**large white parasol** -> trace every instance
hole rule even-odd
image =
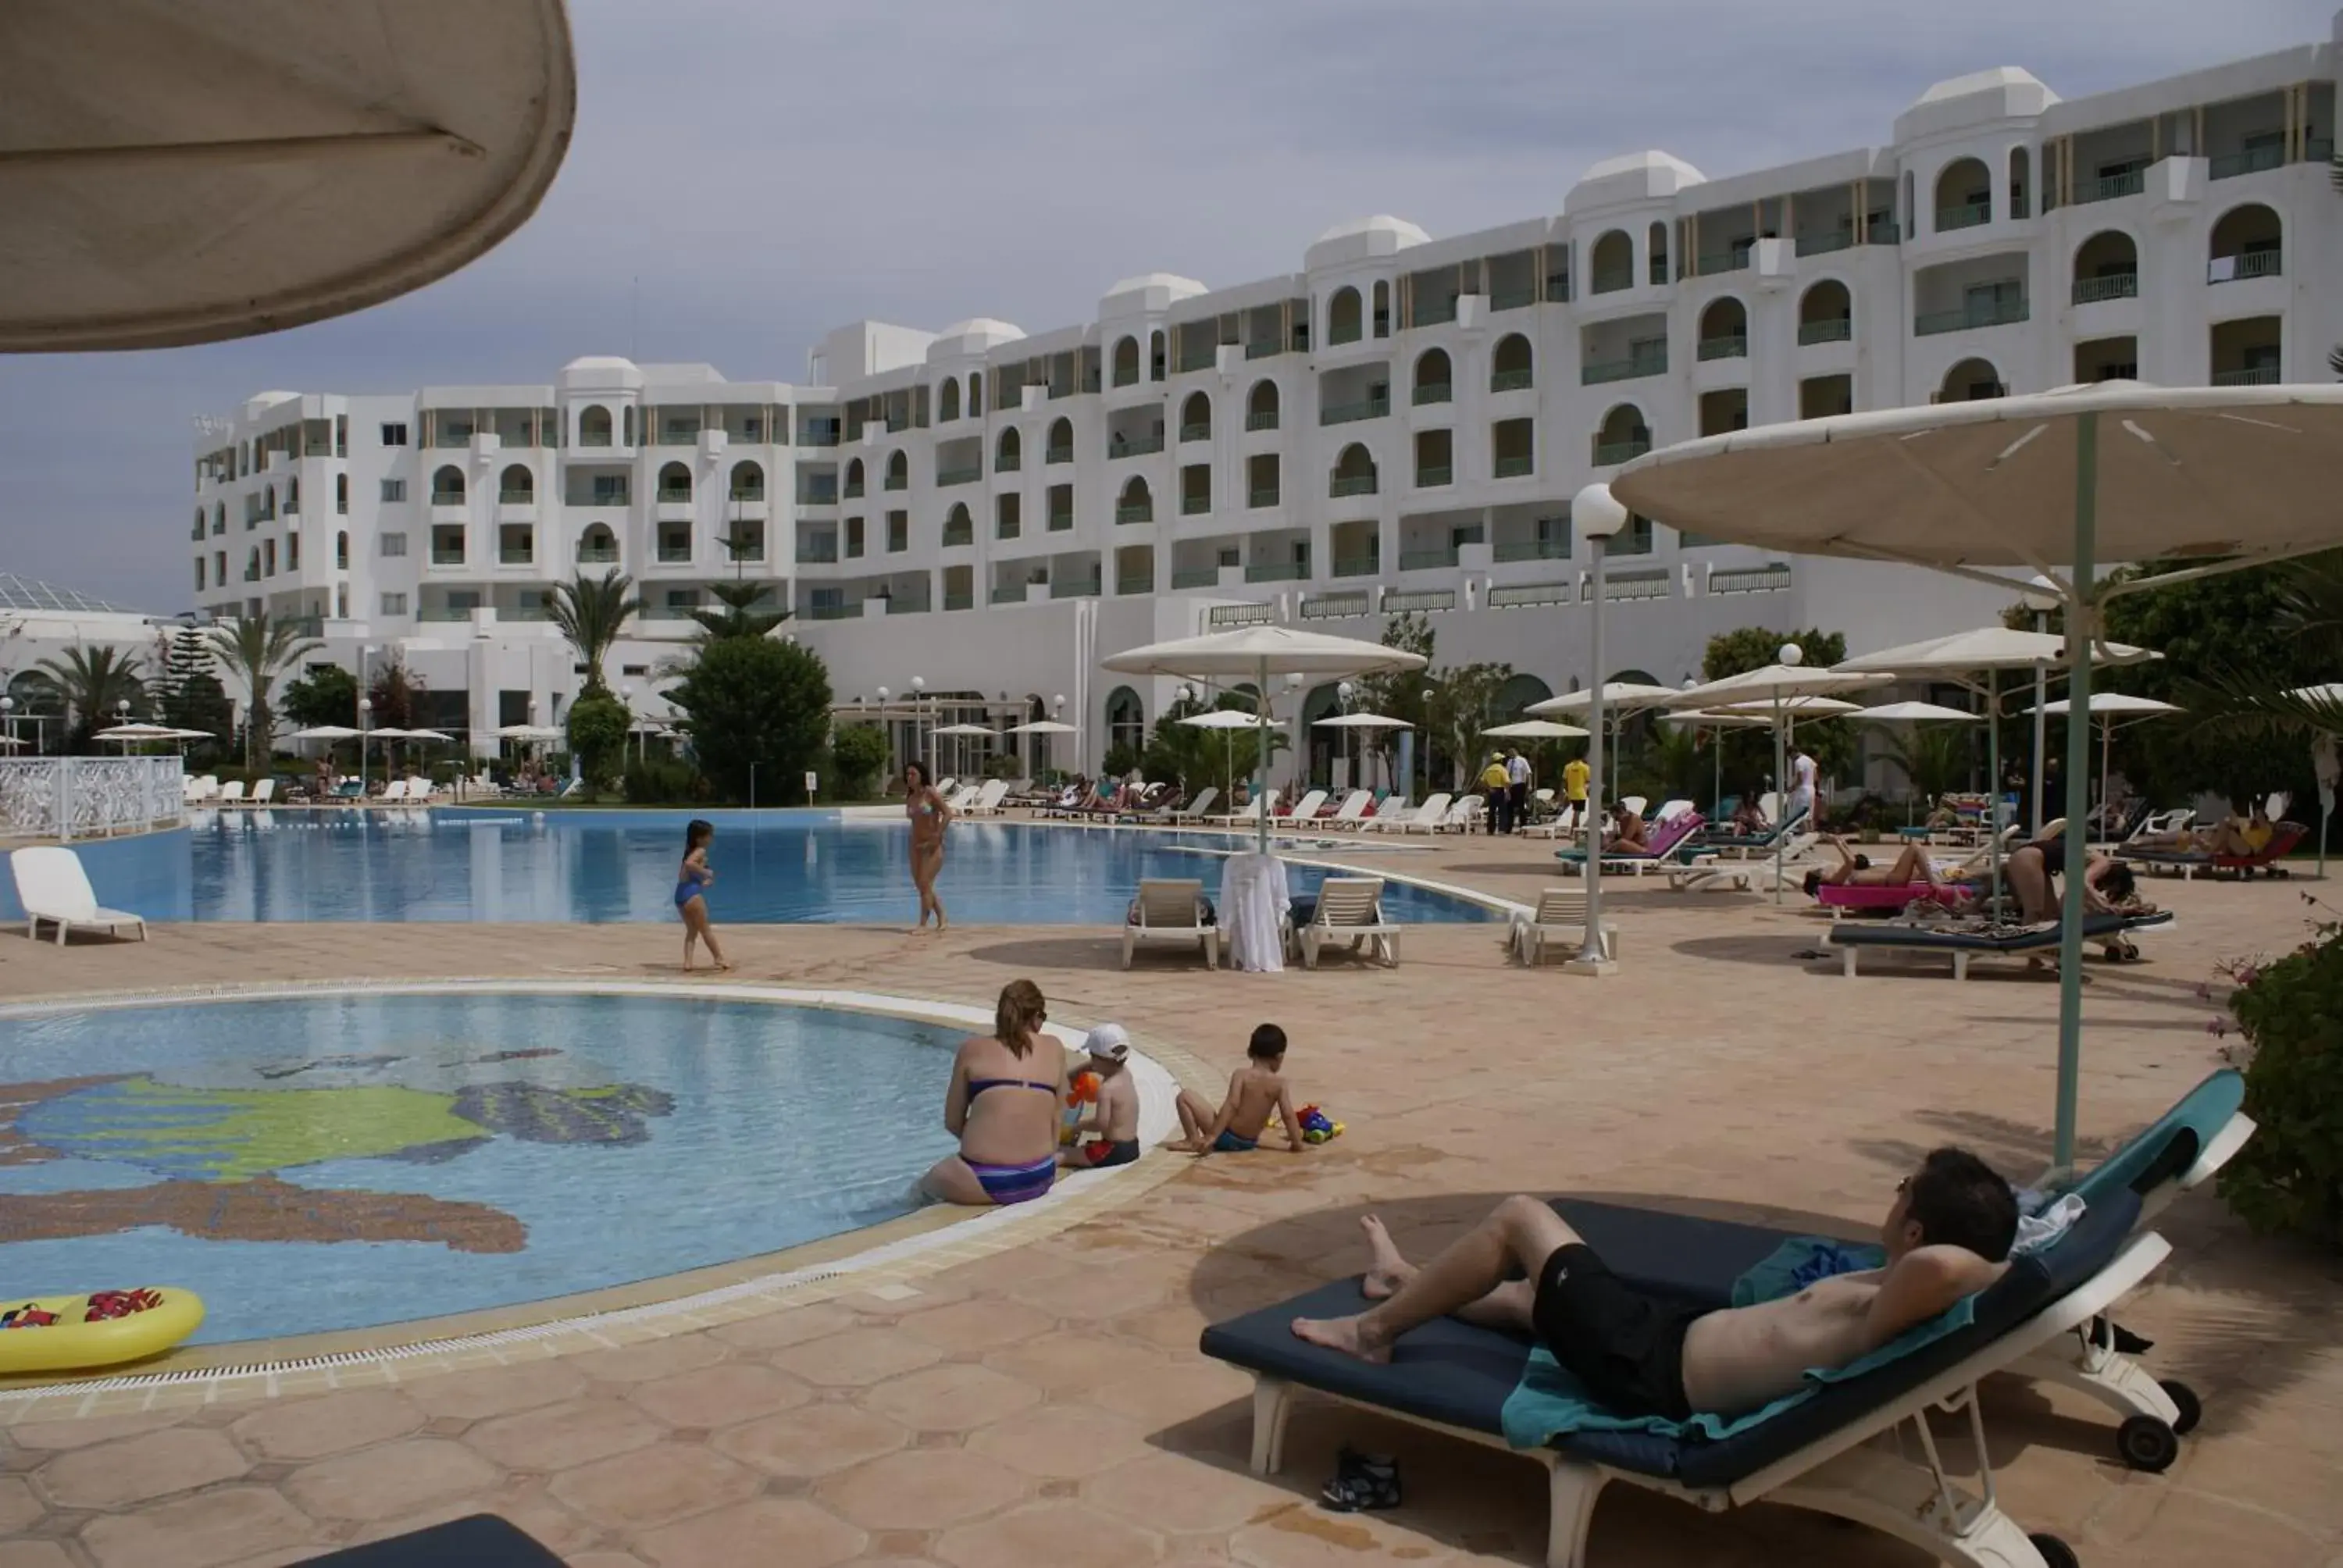
[[[2037,395],[1835,417],[1709,437],[1636,458],[1613,483],[1619,502],[1677,528],[1775,549],[1921,565],[2006,585],[2007,568],[2033,568],[2064,604],[2072,699],[2089,703],[2091,664],[2105,605],[2113,597],[2343,543],[2343,386],[2168,388],[2115,382]],[[2055,1161],[2072,1164],[2079,1073],[2083,900],[2070,892],[2064,908]],[[2079,822],[2086,808],[2087,729],[2069,726],[2066,816]],[[2112,558],[2203,562],[2107,582],[2098,578],[2103,512]],[[2079,887],[2086,869],[2085,834],[2066,834],[2067,888]]]
[[[2133,694],[2094,690],[2088,697],[2087,717],[2100,730],[2099,798],[2103,813],[2103,825],[2113,830],[2111,822],[2105,821],[2112,733],[2117,729],[2144,720],[2185,711],[2177,705]],[[2047,717],[2064,717],[2071,712],[2073,705],[2067,699],[2042,704],[2037,711]]]
[[[1218,682],[1252,680],[1259,694],[1254,722],[1262,734],[1256,759],[1255,798],[1265,796],[1272,676],[1289,675],[1332,678],[1373,673],[1419,669],[1427,662],[1421,655],[1376,644],[1266,624],[1145,646],[1106,658],[1102,667],[1114,672]],[[1267,853],[1269,816],[1265,809],[1259,813],[1257,849]]]

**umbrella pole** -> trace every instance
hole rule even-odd
[[[1778,817],[1775,828],[1775,876],[1773,901],[1778,906],[1783,902],[1786,834],[1781,830],[1787,820],[1792,792],[1780,787],[1788,783],[1785,721],[1782,710],[1780,691],[1777,687],[1773,693],[1774,732],[1775,739],[1775,777]],[[1814,820],[1818,816],[1817,802],[1809,801],[1809,819]]]
[[[1586,895],[1584,940],[1574,965],[1581,973],[1605,974],[1609,953],[1604,946],[1600,863],[1604,847],[1603,824],[1604,745],[1604,640],[1608,535],[1597,532],[1589,535],[1594,601],[1590,628],[1590,660],[1594,682],[1591,707],[1588,799],[1585,804],[1586,848],[1583,867]]]
[[[1266,787],[1270,704],[1268,667],[1265,658],[1259,665],[1256,738],[1257,749],[1254,785],[1257,819],[1257,852],[1268,853],[1270,804]]]
[[[2089,713],[2092,642],[2097,632],[2094,597],[2097,414],[2087,411],[2077,417],[2073,588],[2075,600],[2067,618],[2070,669],[2066,794],[2070,829],[2064,838],[2065,878],[2060,953],[2060,1008],[2053,1164],[2061,1171],[2072,1167],[2077,1121],[2080,1050],[2082,960],[2087,848],[2077,827],[2084,813],[2087,763],[2087,729],[2071,724],[2071,715]]]
[[[1713,774],[1712,811],[1721,816],[1722,739],[1726,730],[1720,725],[1712,734]]]
[[[2001,830],[1998,816],[2003,795],[1998,747],[1998,699],[1997,671],[1989,669],[1987,673],[1986,716],[1988,726],[1988,805],[1986,820],[1988,840],[1989,887],[1997,900],[2000,892]]]
[[[2114,723],[2111,719],[2102,727],[2101,740],[2101,761],[2098,796],[2103,831],[2107,833],[2111,849],[2114,844],[2108,797],[2109,757]]]
[[[2046,665],[2038,662],[2036,666],[2035,696],[2033,717],[2033,758],[2029,786],[2031,833],[2038,839],[2045,821],[2044,768],[2046,750],[2046,715],[2045,711],[2047,684]]]

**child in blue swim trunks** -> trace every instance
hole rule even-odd
[[[1165,1147],[1193,1153],[1252,1151],[1257,1148],[1272,1112],[1279,1118],[1292,1153],[1306,1149],[1282,1070],[1288,1042],[1282,1029],[1266,1022],[1254,1030],[1247,1049],[1248,1062],[1232,1075],[1224,1101],[1217,1110],[1190,1091],[1182,1091],[1176,1105],[1185,1136]]]

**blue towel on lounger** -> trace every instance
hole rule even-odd
[[[1544,1446],[1558,1436],[1583,1432],[1643,1432],[1671,1438],[1716,1442],[1737,1434],[1811,1398],[1822,1385],[1855,1378],[1907,1354],[1975,1321],[1975,1296],[1970,1296],[1860,1359],[1841,1367],[1806,1369],[1807,1386],[1736,1418],[1699,1412],[1682,1422],[1660,1416],[1619,1416],[1599,1406],[1577,1379],[1561,1367],[1545,1345],[1535,1345],[1520,1380],[1503,1407],[1502,1422],[1508,1445],[1519,1450]],[[1735,1281],[1731,1300],[1739,1308],[1795,1292],[1820,1279],[1880,1266],[1885,1256],[1881,1249],[1815,1237],[1792,1238]]]

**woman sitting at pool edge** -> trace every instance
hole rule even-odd
[[[997,1003],[994,1033],[964,1040],[956,1052],[944,1109],[944,1128],[960,1140],[960,1152],[937,1163],[921,1181],[922,1191],[939,1201],[967,1206],[1008,1205],[1046,1195],[1056,1175],[1061,1113],[1069,1081],[1065,1050],[1055,1038],[1044,1032],[1046,1000],[1033,981],[1020,979],[1005,986]]]

